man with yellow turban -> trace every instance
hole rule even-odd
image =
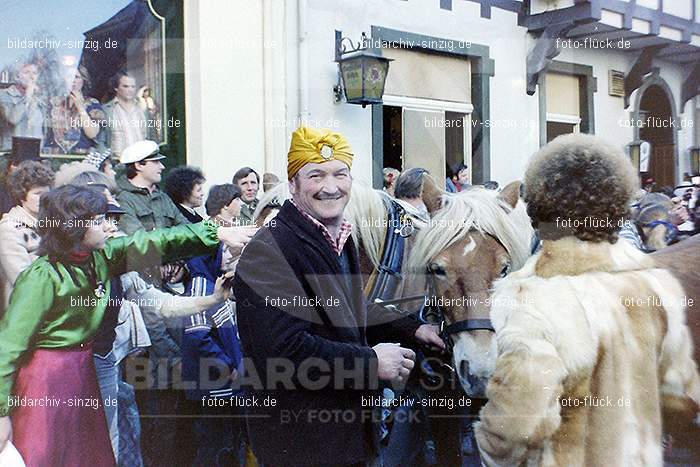
[[[347,140],[338,132],[301,127],[293,133],[288,158],[288,178],[292,200],[285,202],[275,219],[248,244],[239,262],[233,288],[237,299],[238,325],[249,375],[256,374],[244,383],[249,397],[259,401],[270,400],[268,404],[247,404],[248,424],[252,449],[265,466],[334,465],[365,465],[376,451],[376,438],[372,435],[373,425],[381,419],[366,402],[378,389],[378,380],[406,381],[414,364],[415,352],[392,342],[415,343],[415,339],[435,345],[443,344],[433,329],[411,318],[389,319],[378,314],[389,313],[374,305],[368,310],[363,292],[357,247],[350,236],[352,226],[342,217],[351,192],[353,152]],[[369,347],[368,336],[390,342]],[[368,323],[390,323],[368,327]]]

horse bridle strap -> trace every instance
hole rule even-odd
[[[435,303],[430,310],[426,310],[426,306],[422,307],[419,313],[419,318],[424,322],[430,324],[437,324],[440,328],[440,336],[445,343],[447,348],[451,350],[452,344],[451,336],[462,332],[469,331],[485,330],[495,332],[490,318],[469,318],[461,320],[448,324],[446,322],[444,308],[434,300],[430,300],[431,303]],[[437,297],[437,289],[434,275],[428,270],[428,280],[426,297]],[[432,322],[428,317],[433,316]]]
[[[489,318],[470,318],[458,321],[450,324],[446,324],[443,307],[439,305],[427,306],[425,299],[436,296],[435,276],[428,270],[428,281],[426,294],[392,299],[385,299],[394,295],[396,288],[396,280],[401,278],[401,265],[405,243],[405,237],[410,236],[412,229],[407,233],[403,231],[405,226],[412,226],[402,207],[396,201],[391,200],[387,202],[388,224],[381,263],[376,270],[375,280],[368,295],[369,301],[402,313],[395,305],[422,299],[423,303],[418,315],[420,321],[427,324],[437,324],[440,328],[440,336],[449,348],[451,348],[451,341],[450,336],[461,332],[482,330],[495,331]],[[398,224],[399,228],[395,228]],[[433,319],[429,319],[431,315]]]
[[[467,319],[458,321],[444,327],[443,332],[449,335],[455,334],[466,331],[486,330],[495,332],[491,320],[487,318],[476,318],[472,319]]]
[[[382,300],[395,295],[398,284],[402,278],[401,271],[406,239],[412,231],[406,236],[407,226],[413,227],[404,210],[398,203],[392,200],[384,200],[387,211],[387,227],[382,254],[381,263],[375,270],[373,283],[367,296],[369,301],[374,302],[378,299]]]

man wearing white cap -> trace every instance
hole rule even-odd
[[[122,177],[117,181],[121,190],[117,198],[120,204],[126,213],[122,218],[120,229],[129,235],[140,229],[144,229],[148,231],[158,228],[170,227],[188,223],[168,195],[159,190],[158,186],[164,166],[160,161],[166,157],[160,153],[158,144],[149,140],[145,140],[134,143],[123,150],[120,156],[120,162],[126,166],[126,177]]]
[[[133,143],[120,153],[120,162],[126,165],[126,177],[121,177],[117,180],[120,190],[117,198],[124,212],[119,224],[120,230],[130,235],[141,229],[148,231],[160,228],[189,224],[169,196],[158,188],[164,166],[160,161],[166,157],[160,154],[158,144],[152,141],[147,140]],[[169,329],[166,322],[162,320],[152,320],[146,324],[152,343],[149,353],[150,371],[152,375],[172,375],[179,371],[182,352],[175,338],[180,332],[176,329]],[[161,444],[170,445],[175,437],[175,425],[163,423],[161,418],[155,417],[146,419],[142,422],[142,439],[144,460],[149,463],[162,456]],[[144,413],[151,415],[173,414],[177,412],[178,392],[170,389],[159,390],[153,388],[149,390],[139,391],[137,397]],[[147,280],[160,288],[161,280],[168,281],[172,272],[170,265],[164,265],[159,271],[151,268],[142,272]],[[154,442],[157,435],[161,441]]]
[[[126,166],[126,177],[120,177],[117,182],[121,190],[117,198],[125,213],[120,220],[119,229],[130,235],[136,231],[143,229],[147,231],[162,228],[189,224],[169,196],[158,188],[164,166],[161,161],[166,157],[160,153],[158,144],[148,139],[128,145],[120,154],[120,162]],[[157,381],[157,388],[141,392],[138,397],[143,412],[153,417],[145,418],[142,424],[142,442],[144,459],[147,465],[158,462],[175,441],[177,425],[162,415],[175,415],[178,411],[180,394],[175,390],[163,388],[162,381]],[[161,375],[179,375],[182,352],[174,337],[180,333],[181,329],[168,329],[165,322],[156,320],[146,323],[152,343],[149,353],[151,360],[151,375],[159,375],[153,380],[162,379]],[[172,273],[171,268],[161,268],[160,276],[166,281]],[[150,271],[145,271],[146,277],[158,283],[157,275]],[[161,369],[166,366],[166,372]]]

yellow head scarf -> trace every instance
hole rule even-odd
[[[292,135],[291,145],[288,154],[288,180],[291,180],[302,167],[309,163],[321,163],[333,160],[339,160],[343,162],[350,168],[352,167],[353,154],[350,145],[343,135],[327,129],[321,129],[319,130],[307,127],[299,127]]]

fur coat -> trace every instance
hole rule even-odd
[[[40,239],[36,231],[37,219],[20,206],[15,206],[0,219],[0,288],[2,292],[2,308],[6,309],[9,302],[9,298],[18,275],[25,269],[30,266],[37,256]]]
[[[662,421],[692,427],[700,399],[700,383],[696,365],[692,358],[692,343],[685,321],[684,293],[679,283],[665,270],[654,269],[653,260],[624,241],[615,244],[584,242],[571,236],[554,241],[545,241],[542,250],[528,261],[522,269],[496,283],[491,316],[496,332],[497,354],[496,368],[487,388],[488,403],[482,409],[476,435],[485,465],[602,466],[662,466]]]

